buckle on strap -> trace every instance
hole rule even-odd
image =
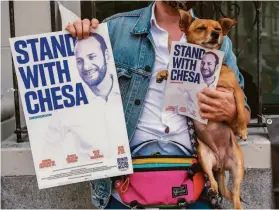
[[[135,200],[131,202],[130,203],[130,207],[133,209],[143,209],[145,208],[141,205]]]
[[[201,163],[195,163],[191,165],[188,170],[188,178],[192,180],[193,180],[193,178],[196,173],[203,172],[202,168],[200,164]]]
[[[177,202],[178,209],[179,208],[186,208],[187,206],[187,200],[186,202],[185,198],[179,198]]]

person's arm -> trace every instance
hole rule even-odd
[[[200,113],[201,117],[206,118],[210,120],[220,121],[224,121],[229,123],[233,121],[237,114],[236,106],[234,97],[232,93],[227,91],[223,89],[216,89],[205,88],[202,92],[198,94],[199,103],[200,109]],[[230,39],[225,35],[223,44],[221,50],[225,52],[224,62],[232,69],[234,70],[237,79],[243,91],[244,88],[244,79],[238,68],[236,58],[232,50],[232,43]],[[245,95],[246,119],[247,125],[249,122],[251,117],[249,105],[247,103],[247,99]]]
[[[237,65],[237,62],[236,57],[232,49],[233,49],[231,40],[230,39],[227,35],[226,37],[225,35],[224,40],[227,40],[227,45],[228,53],[226,57],[225,58],[225,62],[230,68],[234,70],[236,76],[242,90],[244,91],[244,78],[242,74],[241,74]],[[245,107],[246,121],[247,125],[248,125],[251,119],[251,110],[247,102],[247,98],[244,92],[245,102]]]
[[[237,65],[237,62],[236,57],[233,51],[232,43],[229,37],[225,36],[224,38],[224,42],[225,42],[221,49],[227,50],[227,56],[225,56],[224,61],[232,70],[234,70],[236,77],[239,82],[241,89],[244,90],[244,78],[242,74],[241,74]],[[251,111],[251,110],[247,102],[247,98],[244,93],[245,99],[245,107],[250,113]]]

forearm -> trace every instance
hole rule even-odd
[[[226,36],[227,41],[227,45],[229,50],[228,51],[225,61],[228,66],[235,72],[236,77],[238,80],[240,86],[244,91],[244,78],[242,74],[241,74],[237,65],[237,62],[236,57],[233,52],[232,49],[232,44],[231,40],[227,37]],[[245,102],[245,114],[246,124],[248,125],[251,119],[251,111],[249,106],[247,103],[247,99],[244,92]]]

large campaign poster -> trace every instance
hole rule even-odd
[[[168,77],[165,90],[163,110],[167,112],[175,110],[179,114],[187,116],[207,125],[208,120],[201,117],[199,113],[199,108],[198,104],[197,93],[201,92],[205,87],[216,88],[218,81],[220,72],[222,65],[224,54],[222,51],[213,49],[213,50],[201,47],[198,45],[188,43],[172,42],[168,72]]]
[[[77,40],[66,31],[11,38],[10,42],[18,83],[20,95],[26,120],[38,185],[40,189],[90,180],[129,174],[133,172],[129,145],[122,103],[114,61],[106,23],[99,25],[98,30],[92,30],[87,39]]]

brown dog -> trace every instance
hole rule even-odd
[[[238,209],[242,208],[240,200],[240,186],[244,176],[244,163],[242,150],[237,143],[234,134],[234,132],[243,139],[246,140],[247,136],[247,129],[245,117],[245,111],[244,102],[245,104],[244,93],[240,87],[233,70],[223,64],[217,86],[225,88],[233,93],[236,101],[237,111],[237,120],[230,125],[224,123],[209,121],[207,125],[205,125],[197,121],[194,122],[199,144],[197,150],[198,157],[204,172],[207,174],[212,187],[209,191],[209,195],[216,196],[218,192],[224,197],[233,201],[234,208]],[[190,14],[182,10],[179,10],[181,18],[180,26],[182,31],[186,33],[188,43],[197,44],[203,47],[214,49],[220,49],[224,37],[236,23],[234,20],[225,18],[218,21],[201,19],[195,20],[192,23],[192,18]],[[233,193],[229,191],[225,183],[225,170],[231,171],[233,176],[233,182],[234,186]],[[160,82],[168,77],[168,71],[164,70],[157,74],[157,81]],[[216,171],[217,177],[217,183],[213,175],[213,170]]]

